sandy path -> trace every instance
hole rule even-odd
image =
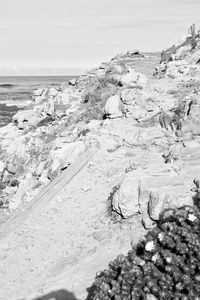
[[[86,295],[85,285],[93,282],[96,272],[105,267],[112,258],[121,252],[126,253],[130,247],[130,231],[123,233],[112,225],[106,215],[106,202],[112,187],[121,180],[128,162],[126,159],[118,158],[112,154],[97,152],[94,158],[55,196],[38,209],[33,209],[22,224],[14,229],[12,224],[12,233],[4,239],[1,245],[1,257],[0,278],[1,294],[0,299],[19,299],[31,297],[37,294],[44,293],[51,288],[56,289],[61,286],[66,289],[74,292],[79,299],[84,299]],[[118,164],[122,171],[116,174],[110,182],[109,175],[109,170]],[[136,239],[141,235],[139,230]],[[142,234],[144,231],[141,226]]]

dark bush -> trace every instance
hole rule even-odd
[[[137,244],[126,256],[122,255],[118,256],[114,261],[109,264],[109,268],[97,275],[94,284],[89,290],[89,294],[86,300],[114,300],[165,299],[200,299],[200,212],[195,208],[186,206],[181,208],[166,211],[162,214],[157,227],[149,232],[142,241]]]

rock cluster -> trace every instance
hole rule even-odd
[[[123,92],[124,88],[129,88],[131,93],[127,97],[131,97],[132,89],[138,84],[142,90],[147,81],[144,75],[137,72],[132,68],[123,62],[124,57],[142,57],[138,51],[131,51],[125,55],[107,63],[101,64],[99,68],[92,70],[85,75],[80,76],[78,79],[73,79],[57,88],[41,88],[34,91],[31,104],[28,109],[18,111],[13,117],[13,123],[5,127],[0,129],[1,145],[3,150],[1,157],[2,171],[1,169],[2,188],[1,192],[2,204],[9,203],[9,209],[17,208],[21,200],[28,201],[46,184],[64,169],[72,163],[82,153],[87,150],[91,143],[84,137],[89,132],[98,132],[100,128],[97,118],[101,120],[105,117],[110,119],[123,118],[125,114],[124,107],[124,100],[121,95]],[[35,184],[24,185],[23,182],[28,177]],[[18,184],[13,188],[11,194],[10,182],[17,180]],[[19,193],[20,197],[16,195],[23,184],[23,192]],[[12,201],[18,203],[17,205],[12,203]]]
[[[184,135],[192,135],[191,130],[194,126],[194,120],[198,123],[196,112],[198,104],[197,94],[187,95],[186,101],[180,101],[178,97],[149,86],[147,77],[133,68],[134,58],[144,59],[137,50],[129,51],[126,55],[118,55],[108,63],[103,63],[97,68],[76,79],[71,80],[59,88],[39,89],[34,92],[32,102],[29,109],[20,111],[12,118],[14,123],[0,130],[3,151],[2,156],[2,199],[7,199],[10,209],[19,206],[11,203],[17,199],[18,205],[23,198],[26,202],[46,184],[71,164],[94,143],[103,151],[115,152],[119,148],[130,149],[134,152],[139,146],[146,169],[139,163],[137,168],[125,176],[111,202],[113,210],[123,218],[129,218],[136,214],[142,214],[142,221],[147,229],[152,226],[151,220],[157,220],[161,211],[174,203],[179,206],[179,197],[186,204],[190,203],[189,189],[184,188],[185,174],[175,174],[171,166],[173,162],[173,168],[180,168],[180,156],[178,160],[176,152],[185,151],[182,139]],[[174,61],[178,62],[188,57],[191,49],[187,46],[183,49],[179,48],[174,55]],[[16,180],[18,183],[13,190],[8,194],[8,188],[11,182]],[[177,110],[185,103],[182,115],[178,115]],[[27,180],[27,176],[32,183],[26,186],[22,182]],[[152,167],[151,161],[155,161],[156,166]],[[23,189],[16,198],[19,189]],[[169,69],[172,62],[168,62]],[[151,151],[148,155],[146,151]]]

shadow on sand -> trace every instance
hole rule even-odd
[[[47,294],[33,299],[34,300],[78,300],[73,293],[67,291],[62,289],[63,290],[59,290],[51,292]]]

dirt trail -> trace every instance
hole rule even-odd
[[[60,192],[61,192],[64,187],[76,176],[81,169],[85,167],[85,166],[94,154],[95,149],[91,149],[82,155],[81,154],[77,161],[66,169],[49,184],[31,201],[24,207],[22,212],[21,210],[8,219],[8,221],[0,225],[0,241],[4,238],[8,237],[9,234],[13,233],[15,229],[21,225],[25,220],[29,216],[35,211],[43,208],[46,204],[48,202]]]
[[[1,263],[0,270],[1,274],[0,279],[1,292],[0,299],[32,299],[39,294],[45,294],[49,289],[56,290],[61,287],[74,292],[79,299],[84,299],[86,296],[86,288],[91,284],[94,279],[96,272],[105,267],[112,258],[121,252],[126,253],[130,247],[131,240],[129,229],[126,233],[118,231],[106,216],[106,202],[111,190],[120,181],[130,160],[111,154],[102,153],[97,152],[87,165],[82,162],[82,167],[75,177],[63,187],[57,195],[48,199],[41,197],[45,200],[39,210],[31,208],[31,215],[29,211],[23,223],[18,226],[14,229],[15,224],[9,223],[9,234],[1,243],[0,259]],[[141,230],[137,229],[136,240],[145,232],[141,225]],[[109,174],[110,170],[114,170],[115,175],[111,180]],[[24,214],[19,215],[20,224]],[[107,251],[103,255],[105,247]],[[137,220],[135,225],[138,227]],[[86,287],[83,283],[87,282]]]

